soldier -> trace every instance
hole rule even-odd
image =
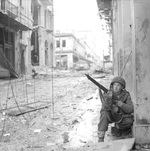
[[[134,112],[133,104],[131,100],[131,97],[129,92],[125,90],[126,84],[125,80],[123,78],[119,77],[115,77],[112,81],[110,85],[110,90],[105,94],[102,95],[104,96],[103,98],[104,100],[102,104],[102,108],[100,112],[100,121],[98,125],[98,142],[102,142],[104,141],[105,133],[108,129],[109,122],[110,123],[115,123],[115,128],[117,129],[118,135],[119,136],[123,131],[127,131],[132,129],[131,128],[133,124],[133,110]]]

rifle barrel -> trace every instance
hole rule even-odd
[[[102,85],[97,82],[97,81],[87,74],[85,74],[90,81],[91,81],[101,89],[106,93],[108,92],[108,89],[106,88]]]

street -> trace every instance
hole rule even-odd
[[[42,70],[40,69],[36,78],[32,79],[28,77],[24,77],[20,79],[10,80],[1,80],[1,85],[0,89],[1,97],[1,113],[0,117],[1,127],[1,143],[0,150],[13,150],[17,151],[30,150],[28,151],[39,150],[46,151],[55,149],[59,151],[68,148],[74,148],[85,145],[85,143],[93,141],[93,142],[97,142],[97,125],[99,118],[99,112],[101,104],[97,91],[97,87],[87,79],[85,75],[86,71],[75,72],[73,71],[52,71],[48,69]],[[98,81],[100,80],[103,85],[107,87],[110,79],[108,75],[96,75]]]

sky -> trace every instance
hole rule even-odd
[[[93,42],[92,42],[95,46],[94,51],[97,55],[102,56],[103,50],[106,49],[107,49],[108,39],[108,34],[107,36],[104,30],[102,30],[102,26],[104,23],[100,18],[98,14],[98,9],[96,0],[54,0],[54,25],[55,31],[59,31],[57,30],[64,31],[70,31],[78,33],[79,36],[82,36],[88,39],[90,38],[93,39]]]

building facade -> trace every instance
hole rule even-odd
[[[150,0],[108,0],[110,5],[112,3],[111,9],[109,6],[109,11],[112,11],[110,20],[112,24],[113,50],[113,56],[114,76],[120,76],[124,77],[127,83],[127,90],[132,94],[132,100],[134,104],[134,119],[133,134],[136,140],[136,143],[143,144],[150,144],[150,94],[149,90],[150,80],[150,67],[149,69],[150,61],[150,4]],[[100,3],[105,1],[100,0],[96,0]]]
[[[120,0],[113,0],[113,32],[114,34],[113,38],[114,44],[114,74],[122,76],[126,79],[129,91],[131,92],[134,104],[134,118],[135,116],[134,123],[134,137],[136,138],[136,142],[139,143],[145,144],[150,142],[150,94],[149,90],[150,80],[150,70],[149,66],[150,62],[150,52],[149,54],[150,46],[150,15],[149,17],[150,9],[150,0],[139,1],[141,0],[132,0],[128,1]]]
[[[10,64],[13,69],[19,74],[23,74],[28,71],[28,67],[29,69],[31,65],[29,60],[30,56],[30,32],[29,32],[32,28],[33,20],[32,22],[31,7],[31,0],[28,1],[28,4],[26,0],[23,1],[19,0],[1,0],[0,3],[0,40],[0,48],[5,57]],[[2,67],[5,61],[1,61],[1,65]],[[2,72],[3,68],[1,68]]]
[[[53,31],[53,2],[49,0],[41,0],[43,1],[37,0],[1,0],[0,3],[0,41],[1,59],[2,57],[0,64],[1,64],[0,73],[1,77],[9,76],[9,71],[12,76],[14,72],[17,76],[31,73],[32,65],[38,65],[42,66],[49,65],[53,65],[53,35],[52,37]]]
[[[56,34],[55,37],[55,51],[56,63],[56,67],[61,67],[65,69],[69,69],[73,68],[78,65],[81,64],[85,67],[86,65],[88,69],[89,66],[91,62],[92,63],[94,60],[94,56],[91,55],[87,50],[89,49],[87,44],[83,43],[72,34],[68,33],[70,34]]]
[[[54,46],[53,48],[54,39],[53,32],[54,28],[54,24],[53,5],[53,1],[51,0],[33,0],[32,6],[33,18],[33,28],[31,36],[31,40],[32,54],[31,52],[32,60],[32,65],[39,66],[53,66],[54,62],[53,57],[54,59]]]

